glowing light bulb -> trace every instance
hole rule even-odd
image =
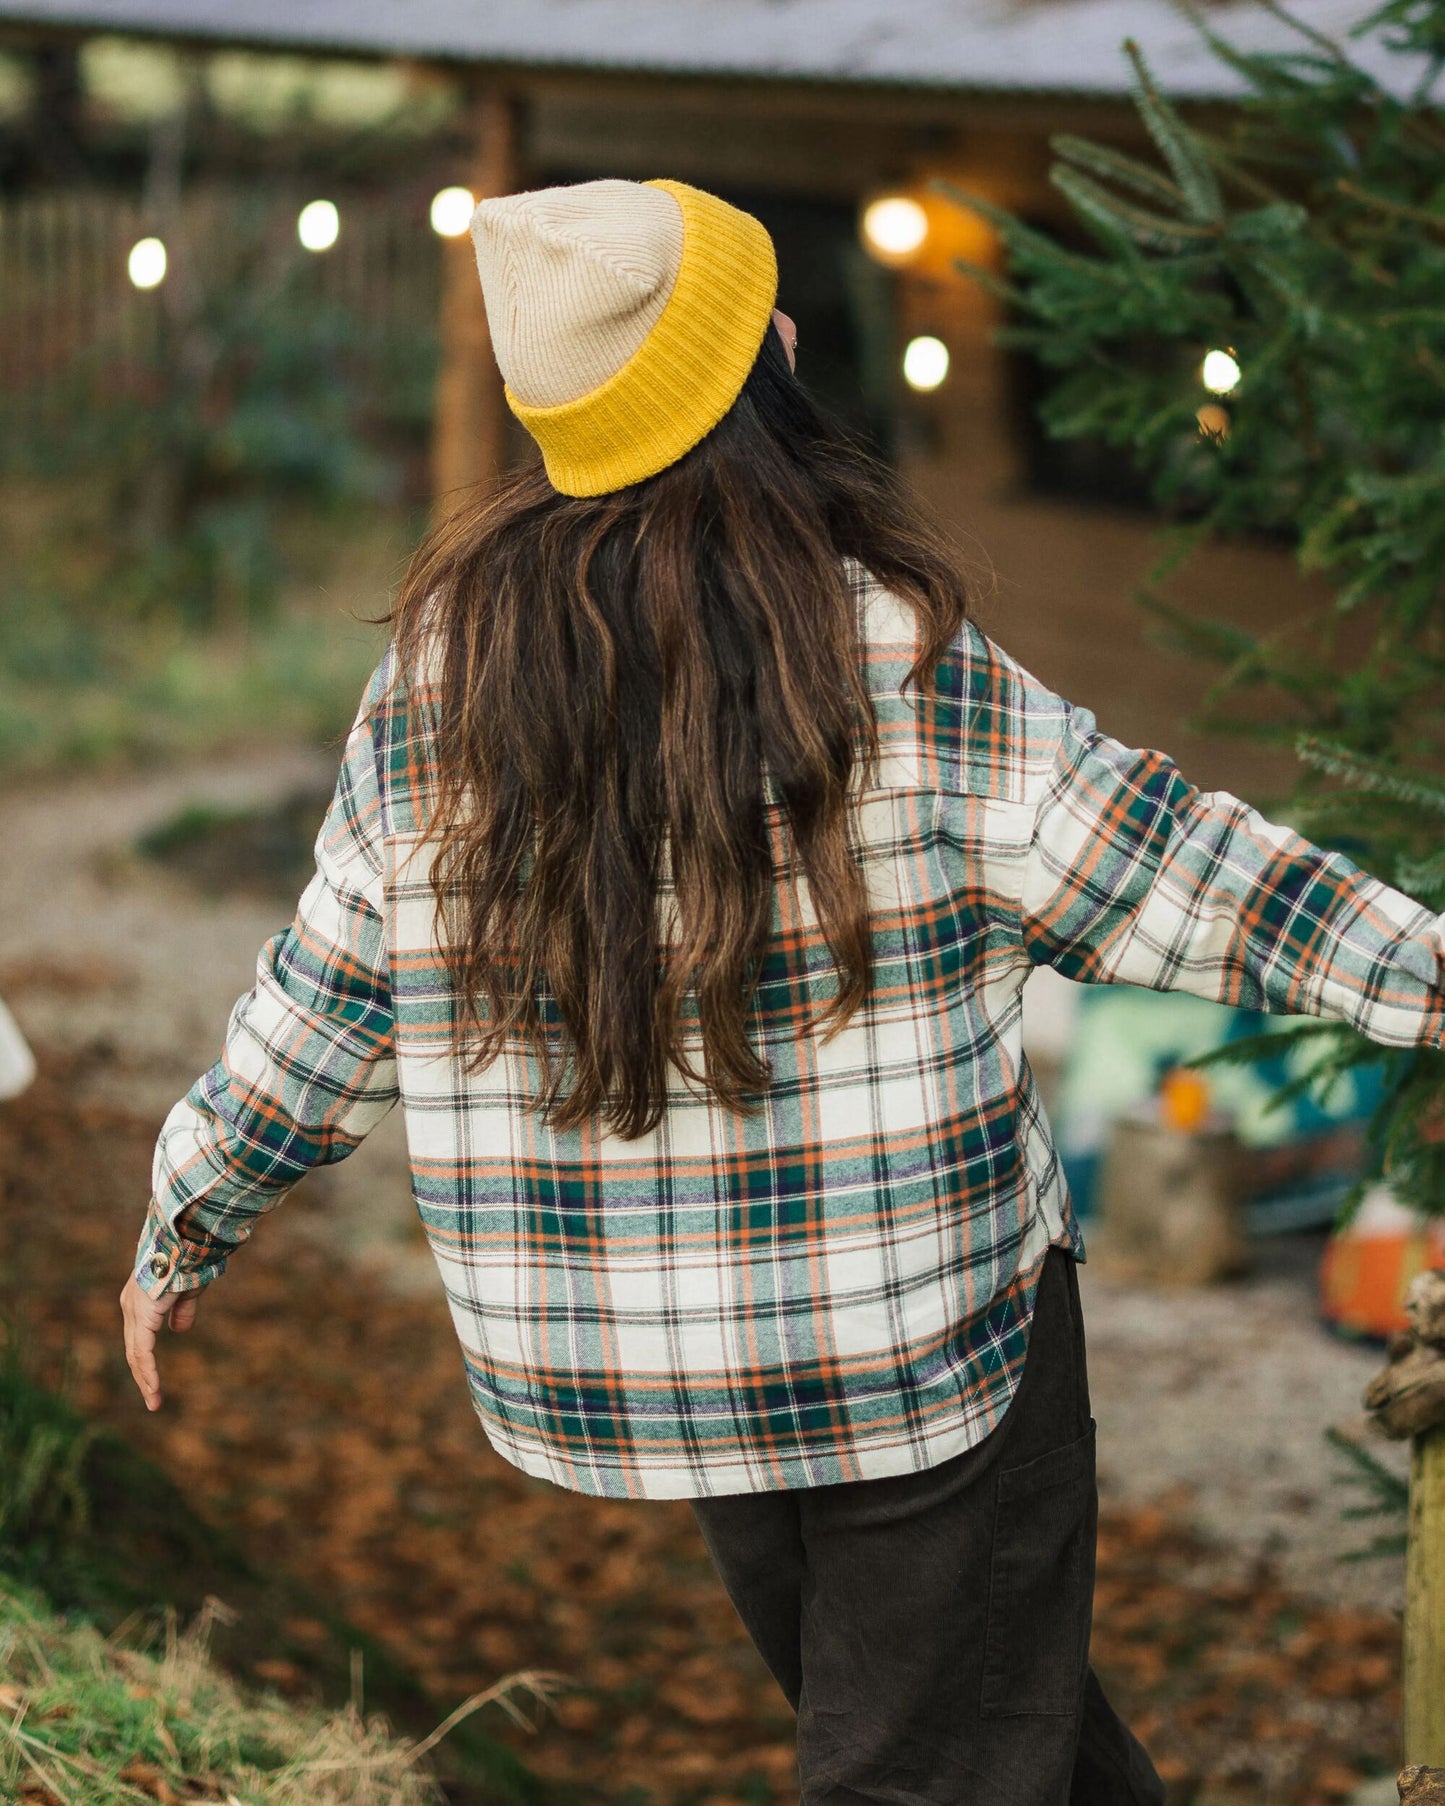
[[[459,237],[468,231],[476,200],[471,190],[461,186],[450,186],[439,191],[433,198],[430,209],[430,225],[437,234],[444,237]]]
[[[339,235],[339,213],[335,204],[329,200],[317,199],[302,208],[297,221],[297,234],[302,246],[309,251],[320,252],[330,249],[336,242]]]
[[[875,255],[885,259],[902,259],[911,256],[923,244],[928,232],[928,216],[919,202],[907,196],[895,195],[875,200],[863,212],[862,227],[865,243]]]
[[[127,274],[132,285],[138,289],[146,290],[155,288],[164,280],[168,265],[166,247],[158,237],[146,237],[136,242],[128,253]]]
[[[905,380],[912,389],[923,392],[931,391],[940,386],[947,376],[950,364],[950,355],[947,347],[939,338],[929,335],[922,335],[912,339],[905,349],[902,368]]]
[[[1238,386],[1242,374],[1240,366],[1229,350],[1213,349],[1204,356],[1200,373],[1204,386],[1214,394],[1229,394]]]

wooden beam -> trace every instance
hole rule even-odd
[[[440,355],[435,394],[432,455],[434,518],[441,518],[496,483],[505,465],[509,418],[501,375],[493,354],[470,233],[442,241],[443,261],[439,325]],[[463,180],[479,200],[513,192],[519,187],[519,145],[522,101],[512,92],[479,86],[471,102],[471,159]]]
[[[1389,1343],[1389,1364],[1370,1381],[1363,1400],[1378,1430],[1392,1438],[1412,1437],[1403,1637],[1403,1738],[1405,1763],[1415,1766],[1410,1787],[1405,1774],[1400,1777],[1401,1801],[1445,1804],[1445,1712],[1445,1271],[1427,1270],[1414,1276],[1406,1293],[1405,1310],[1409,1326]]]
[[[723,120],[773,120],[851,123],[856,129],[951,133],[960,127],[996,131],[1103,133],[1121,128],[1144,134],[1125,86],[1116,94],[1036,93],[1004,88],[990,89],[745,74],[723,76],[707,72],[553,67],[517,69],[506,78],[523,84],[537,106],[582,107],[627,117],[636,112],[670,113],[685,120],[711,114]],[[1178,104],[1193,117],[1218,123],[1230,115],[1226,103],[1186,100]]]
[[[1403,1656],[1403,1741],[1406,1762],[1430,1766],[1437,1778],[1445,1782],[1445,1425],[1439,1425],[1413,1437],[1410,1484]],[[1423,1799],[1445,1798],[1444,1784],[1439,1795],[1422,1795]]]

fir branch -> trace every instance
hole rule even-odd
[[[1419,900],[1434,904],[1445,903],[1445,849],[1439,849],[1422,860],[1401,859],[1397,862],[1396,877],[1399,888]]]
[[[1069,134],[1057,134],[1049,139],[1050,148],[1060,159],[1097,178],[1111,180],[1140,194],[1176,207],[1184,204],[1183,191],[1178,185],[1153,168],[1118,151]]]
[[[1070,202],[1079,213],[1099,224],[1113,234],[1126,236],[1140,243],[1157,247],[1218,239],[1221,229],[1212,225],[1201,226],[1150,211],[1114,196],[1091,178],[1073,169],[1057,166],[1050,170],[1049,180]]]
[[[929,184],[930,191],[979,216],[996,229],[1000,237],[1011,250],[1027,252],[1045,266],[1100,281],[1121,283],[1127,278],[1108,262],[1070,252],[1043,233],[1032,228],[984,197],[973,194],[945,178],[934,178]]]
[[[1361,1549],[1343,1552],[1339,1560],[1353,1562],[1384,1558],[1400,1558],[1406,1554],[1408,1546],[1408,1534],[1404,1530],[1392,1533],[1382,1533]],[[1352,1512],[1341,1515],[1354,1515]]]
[[[1265,10],[1309,40],[1339,67],[1359,74],[1356,66],[1339,43],[1315,27],[1298,18],[1281,4],[1279,0],[1258,0]]]
[[[1259,681],[1267,681],[1307,702],[1328,688],[1329,671],[1283,644],[1288,637],[1299,630],[1300,621],[1289,620],[1268,635],[1257,635],[1226,621],[1198,617],[1147,589],[1137,596],[1138,605],[1165,629],[1177,647],[1226,667],[1211,692]]]
[[[1232,666],[1255,653],[1259,644],[1258,637],[1226,621],[1199,617],[1149,591],[1143,591],[1136,599],[1140,607],[1168,631],[1172,643],[1179,649],[1212,661]]]
[[[1310,222],[1307,210],[1296,203],[1280,200],[1258,208],[1234,214],[1227,222],[1225,230],[1229,237],[1241,242],[1276,242],[1280,236],[1304,231]]]
[[[1333,1425],[1325,1430],[1326,1439],[1353,1464],[1355,1472],[1346,1476],[1347,1482],[1362,1485],[1374,1496],[1368,1505],[1353,1507],[1345,1515],[1350,1517],[1373,1516],[1402,1516],[1408,1511],[1409,1493],[1408,1482],[1395,1474],[1367,1449]]]
[[[966,258],[957,257],[952,260],[952,268],[958,274],[973,282],[997,299],[1010,306],[1026,311],[1027,299],[1023,291],[993,271]]]
[[[1148,132],[1162,154],[1184,196],[1187,207],[1196,217],[1217,225],[1222,221],[1224,210],[1218,182],[1208,160],[1193,142],[1189,129],[1155,83],[1136,41],[1128,38],[1123,45],[1135,72],[1135,102]]]
[[[1417,207],[1376,194],[1348,178],[1339,177],[1334,184],[1337,191],[1374,209],[1394,217],[1422,224],[1435,231],[1445,231],[1445,214],[1433,210]]]
[[[1287,196],[1250,170],[1246,169],[1236,156],[1218,139],[1200,130],[1195,130],[1195,141],[1220,176],[1262,205],[1271,205],[1288,200]]]
[[[1266,1031],[1232,1040],[1180,1062],[1181,1066],[1200,1070],[1215,1066],[1252,1065],[1278,1054],[1291,1050],[1306,1039],[1337,1036],[1340,1032],[1338,1023],[1330,1021],[1306,1021],[1302,1027]]]
[[[1404,326],[1416,325],[1445,327],[1445,307],[1417,307],[1376,315],[1370,325],[1377,330],[1388,330]],[[1441,380],[1442,368],[1438,360],[1428,347],[1421,346],[1416,349],[1416,356],[1421,366],[1436,380]]]
[[[1445,816],[1445,781],[1431,779],[1424,774],[1410,774],[1385,760],[1362,753],[1339,741],[1329,741],[1315,735],[1301,735],[1296,742],[1296,755],[1311,768],[1337,778],[1365,794],[1381,794],[1397,802],[1410,803]]]

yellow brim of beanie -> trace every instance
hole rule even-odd
[[[599,387],[573,400],[553,406],[528,406],[506,388],[507,404],[539,444],[548,477],[558,491],[575,496],[595,495],[626,487],[661,471],[699,443],[733,405],[758,355],[777,296],[777,264],[771,237],[755,218],[712,195],[679,182],[659,179],[645,184],[673,194],[683,214],[683,250],[673,289],[652,329],[632,356]]]

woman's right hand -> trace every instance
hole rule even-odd
[[[154,1411],[160,1407],[162,1399],[156,1355],[156,1339],[161,1326],[169,1320],[172,1330],[185,1331],[192,1327],[197,1314],[199,1290],[152,1297],[145,1293],[133,1275],[127,1280],[119,1299],[124,1319],[126,1356],[128,1365],[148,1410]]]

